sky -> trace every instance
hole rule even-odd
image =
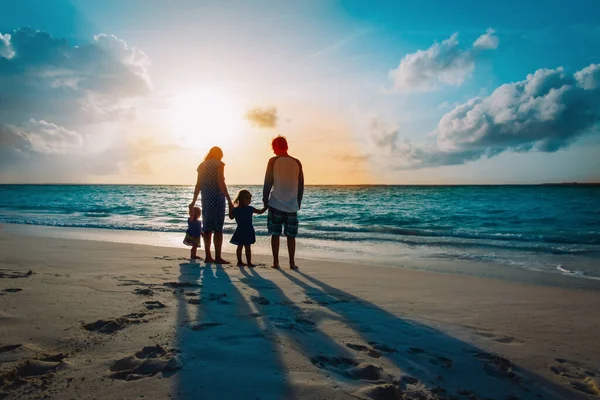
[[[505,2],[461,1],[279,1],[105,0],[99,3],[85,0],[0,0],[0,183],[89,183],[194,184],[196,168],[212,145],[222,146],[228,184],[258,184],[263,180],[272,138],[280,134],[288,138],[291,155],[301,159],[308,184],[530,184],[550,182],[600,182],[600,13],[600,3],[596,0]]]

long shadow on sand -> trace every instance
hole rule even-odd
[[[182,399],[253,399],[259,397],[263,399],[280,399],[289,398],[290,389],[276,344],[265,333],[249,305],[220,265],[208,265],[201,267],[196,264],[180,264],[179,288],[175,289],[179,300],[177,320],[176,345],[184,361],[184,366],[174,377],[173,398]]]
[[[322,307],[333,314],[329,321],[319,322],[344,325],[356,333],[354,343],[348,344],[355,352],[355,357],[361,359],[372,357],[379,358],[376,363],[382,369],[363,380],[379,381],[365,395],[372,398],[511,399],[575,399],[577,395],[543,378],[523,370],[502,357],[489,353],[422,323],[401,318],[388,312],[374,304],[333,287],[302,272],[288,272],[281,270],[283,275],[303,290],[306,297],[305,302]],[[334,373],[342,380],[348,377],[348,370],[336,365],[324,363],[317,365]],[[330,359],[348,356],[347,352],[330,348],[331,353],[320,355]],[[308,351],[322,340],[322,335],[302,344]],[[399,397],[401,392],[410,397]],[[394,370],[402,371],[400,376]]]
[[[323,368],[332,367],[343,368],[347,371],[346,380],[351,383],[364,373],[365,366],[359,365],[352,359],[352,351],[320,330],[314,320],[314,315],[301,308],[288,298],[280,288],[270,280],[264,278],[254,269],[241,268],[240,272],[245,276],[239,281],[257,293],[250,298],[252,302],[258,305],[259,317],[263,323],[265,330],[279,345],[281,352],[291,350],[301,354],[306,361]],[[292,378],[297,377],[294,381],[293,390],[293,398],[336,398],[340,397],[338,386],[334,378],[325,386],[315,386],[307,382],[304,367],[290,365],[285,367]],[[335,354],[335,357],[329,357],[330,354]]]

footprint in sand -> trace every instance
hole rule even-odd
[[[454,364],[453,360],[446,357],[433,354],[431,354],[420,348],[414,347],[408,347],[408,354],[418,355],[427,359],[430,364],[441,367],[445,369],[451,369]]]
[[[143,283],[138,280],[126,279],[118,279],[119,282],[122,282],[117,286],[127,286],[144,285]]]
[[[27,272],[21,272],[12,270],[4,269],[0,269],[0,278],[7,278],[11,279],[22,278],[26,278],[32,275],[34,271],[30,270]]]
[[[320,355],[311,359],[311,362],[319,368],[327,370],[341,375],[347,378],[355,380],[373,381],[388,380],[392,378],[389,375],[385,374],[381,367],[366,363],[359,363],[353,359],[345,357],[331,357]]]
[[[446,396],[446,390],[441,387],[435,387],[429,388],[421,384],[419,380],[413,377],[406,375],[400,378],[392,381],[390,375],[381,375],[375,384],[362,387],[357,391],[353,393],[354,396],[362,399],[383,400],[416,399],[437,399],[441,400],[446,399],[457,399],[452,396],[450,397]],[[477,399],[477,397],[471,396],[466,396],[465,399]],[[378,375],[376,373],[371,376],[374,378]],[[380,373],[380,371],[376,370],[375,371]]]
[[[155,375],[162,372],[164,376],[174,372],[182,368],[183,364],[180,356],[176,355],[159,345],[154,346],[147,346],[134,355],[118,360],[111,366],[110,371],[113,373],[109,376],[114,379],[129,381],[137,380]]]
[[[144,296],[152,296],[155,294],[153,290],[148,288],[144,289],[140,289],[138,288],[133,291],[134,294]]]
[[[504,379],[507,379],[514,383],[517,383],[521,381],[521,377],[516,368],[510,361],[496,354],[478,351],[471,351],[470,353],[476,358],[481,359],[484,363],[484,371],[489,375]]]
[[[15,345],[10,345],[0,346],[0,353],[2,353],[14,350],[15,349],[22,347],[22,345],[20,344],[13,344]]]
[[[494,341],[499,343],[506,344],[522,344],[523,342],[511,336],[501,335],[497,335],[493,333],[483,332],[474,332],[475,335],[483,337]]]
[[[269,305],[270,303],[270,301],[264,297],[260,296],[251,296],[251,300],[256,303],[260,305]]]
[[[144,313],[132,313],[121,317],[107,320],[99,320],[92,323],[85,324],[81,327],[89,331],[102,333],[107,334],[112,334],[127,327],[129,325],[142,323],[147,321],[144,317],[148,314]]]
[[[222,323],[216,322],[204,322],[206,323],[201,323],[193,325],[190,328],[195,331],[201,331],[214,327],[222,325]]]
[[[3,292],[8,293],[16,293],[21,291],[24,289],[18,288],[6,288],[8,289],[4,289]]]
[[[195,282],[167,282],[162,285],[172,288],[200,288],[202,285]]]
[[[346,346],[356,351],[362,352],[373,358],[378,358],[382,357],[380,352],[376,350],[363,345],[350,343],[346,343]]]
[[[52,355],[48,355],[33,359],[29,359],[20,363],[9,370],[5,370],[3,374],[0,374],[0,383],[2,383],[2,388],[8,389],[27,383],[29,378],[37,378],[56,371],[59,369],[67,366],[66,360],[66,355],[63,353]],[[3,346],[3,348],[14,347],[13,346]]]
[[[385,344],[380,343],[373,341],[371,341],[367,343],[372,346],[375,349],[382,352],[387,353],[396,353],[397,351],[396,349]]]
[[[148,301],[144,302],[145,307],[149,310],[159,309],[166,308],[166,305],[159,301]]]
[[[219,304],[231,304],[229,303],[231,302],[226,299],[227,295],[226,293],[210,293],[208,299],[208,301],[215,301]]]
[[[587,394],[598,396],[600,396],[600,371],[576,361],[572,361],[560,358],[556,358],[557,365],[551,367],[552,372],[561,377],[568,379],[571,386],[576,389]]]

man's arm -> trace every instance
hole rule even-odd
[[[266,169],[264,182],[263,189],[263,203],[265,207],[267,207],[270,193],[274,182],[274,165],[277,157],[272,157],[269,161]]]
[[[301,203],[303,198],[304,188],[304,178],[302,165],[300,161],[296,160],[299,166],[298,188],[298,204],[299,208],[301,207]]]

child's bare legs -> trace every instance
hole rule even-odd
[[[197,246],[192,246],[191,249],[191,253],[190,258],[193,259],[201,259],[201,257],[197,256]]]
[[[251,258],[252,257],[251,250],[251,245],[244,245],[245,252],[246,254],[247,265],[249,268],[253,268],[256,266],[252,263]]]
[[[241,267],[246,265],[242,260],[242,250],[243,246],[242,245],[238,245],[236,250],[237,260],[237,266]]]
[[[212,257],[210,248],[211,246],[212,232],[204,232],[202,235],[205,246],[205,263],[214,263],[215,261]]]

